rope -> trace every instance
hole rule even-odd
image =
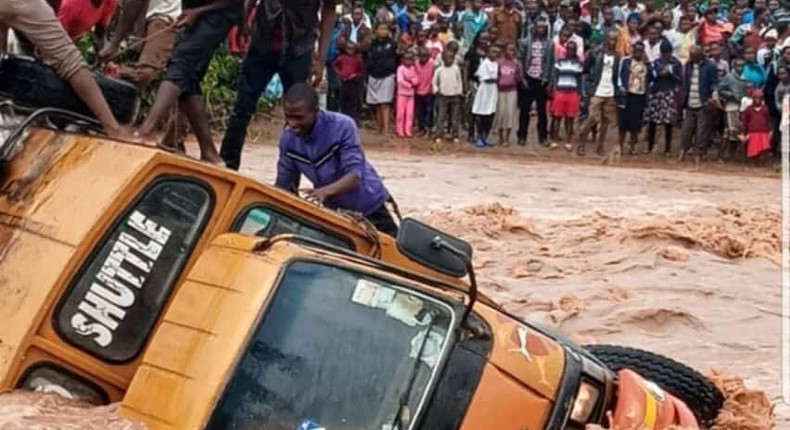
[[[397,203],[394,198],[390,195],[387,201],[388,202],[389,202],[392,207],[393,212],[397,218],[399,225],[402,221],[402,216]]]
[[[108,62],[113,60],[124,54],[126,52],[134,48],[136,48],[153,39],[177,27],[177,22],[174,21],[165,27],[134,42],[123,48],[119,49],[119,52],[114,55],[106,61]]]

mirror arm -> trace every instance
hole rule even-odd
[[[476,331],[475,328],[468,324],[468,318],[471,313],[472,309],[478,298],[478,289],[477,282],[472,260],[466,256],[464,252],[459,249],[438,236],[436,236],[431,242],[431,247],[435,249],[443,249],[453,254],[464,262],[466,266],[470,281],[470,289],[469,293],[470,299],[462,318],[461,323],[467,328]]]

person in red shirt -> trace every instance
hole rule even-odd
[[[767,108],[763,102],[763,92],[758,89],[753,91],[751,95],[752,103],[748,108],[741,113],[741,124],[742,140],[746,140],[746,154],[748,158],[755,158],[770,149],[770,145],[772,129],[771,122]]]
[[[718,11],[716,7],[710,7],[705,11],[703,20],[698,29],[698,37],[699,45],[704,46],[722,41],[722,36],[723,24],[718,22],[717,17]]]
[[[60,4],[57,11],[57,18],[70,37],[75,40],[92,30],[94,31],[93,40],[96,52],[100,52],[107,42],[107,29],[110,24],[117,7],[117,0],[61,0]]]
[[[364,66],[362,55],[357,52],[357,45],[352,43],[346,43],[344,53],[339,56],[332,65],[338,75],[341,82],[339,97],[340,107],[341,112],[351,117],[358,123],[358,113],[360,106],[363,86]]]
[[[434,97],[432,91],[432,80],[435,67],[435,63],[431,59],[429,49],[425,47],[420,47],[418,54],[418,60],[414,66],[418,76],[418,84],[415,90],[415,106],[418,131],[418,135],[422,137],[428,134],[433,127]]]

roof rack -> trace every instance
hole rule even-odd
[[[356,262],[360,263],[372,268],[383,269],[417,282],[429,284],[442,289],[461,293],[463,295],[469,297],[471,293],[465,289],[444,281],[415,273],[383,261],[363,255],[351,250],[347,249],[315,239],[303,236],[292,234],[282,234],[269,238],[265,238],[255,244],[252,251],[257,252],[265,251],[278,242],[288,242],[336,253],[352,259]]]

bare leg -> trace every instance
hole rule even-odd
[[[559,135],[560,119],[557,117],[552,115],[550,128],[551,132],[551,137],[550,135],[551,140],[557,142],[559,139],[558,133]]]
[[[620,129],[619,134],[619,139],[618,141],[619,145],[620,153],[623,154],[625,153],[624,148],[624,146],[626,138],[626,132]]]
[[[512,130],[510,129],[506,129],[505,134],[505,141],[508,146],[510,145],[510,139]]]
[[[166,147],[173,148],[184,153],[186,153],[184,143],[188,130],[187,129],[187,120],[180,110],[173,109],[167,124],[165,133],[161,144]]]
[[[181,99],[181,106],[182,111],[186,116],[199,144],[201,155],[201,160],[207,161],[216,164],[224,164],[223,159],[220,157],[212,137],[209,126],[209,120],[202,97],[198,95],[190,95]]]
[[[169,81],[162,81],[158,88],[154,103],[150,110],[148,115],[139,128],[139,134],[145,137],[151,137],[159,122],[173,106],[182,93],[181,89],[173,83]]]
[[[571,141],[572,141],[574,132],[573,128],[574,124],[574,119],[572,118],[565,118],[564,121],[565,130],[566,134],[566,141],[567,145],[570,145]]]
[[[382,134],[389,136],[390,125],[391,115],[391,106],[388,104],[381,105],[382,123]]]
[[[504,129],[501,129],[501,127],[498,131],[498,140],[499,140],[498,144],[500,147],[505,145],[504,137]]]
[[[633,155],[638,141],[638,133],[634,132],[633,131],[630,135],[629,147],[629,151],[628,153],[629,155]]]

